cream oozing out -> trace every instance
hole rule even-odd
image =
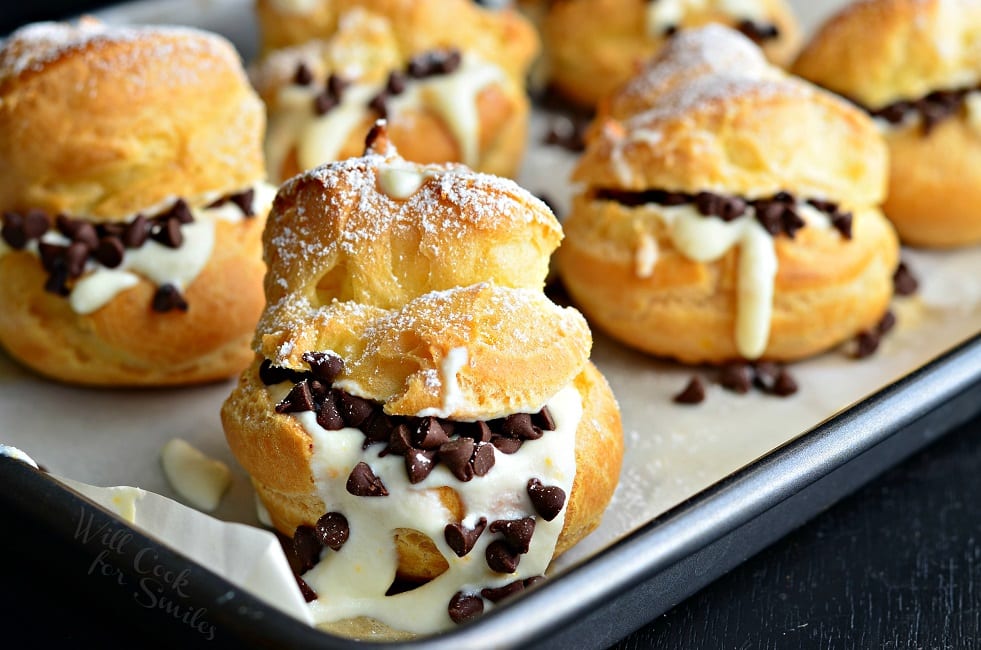
[[[460,389],[458,378],[458,373],[469,361],[469,355],[466,347],[460,347],[451,349],[442,361],[439,371],[439,380],[441,404],[440,408],[426,408],[417,415],[422,416],[448,417],[464,405],[465,399]]]
[[[293,414],[313,439],[311,468],[318,492],[328,512],[339,512],[349,520],[350,537],[339,551],[325,549],[318,564],[302,576],[319,597],[309,605],[316,624],[363,616],[373,618],[394,628],[415,633],[433,633],[453,627],[447,605],[457,592],[479,595],[481,588],[497,588],[515,581],[543,574],[549,565],[564,522],[566,507],[550,522],[537,517],[527,492],[528,479],[537,478],[544,484],[558,486],[569,496],[575,475],[575,433],[583,413],[580,393],[570,384],[546,403],[556,426],[537,440],[526,440],[516,453],[508,455],[495,450],[495,465],[487,474],[462,483],[441,463],[418,484],[410,484],[401,455],[378,456],[384,445],[376,443],[363,450],[364,435],[355,428],[328,431],[319,426],[312,411]],[[444,527],[458,522],[471,529],[482,516],[488,522],[536,517],[536,522],[528,553],[522,555],[514,574],[492,572],[484,558],[488,545],[502,536],[485,529],[468,554],[459,558],[445,541]],[[396,529],[412,529],[429,536],[449,566],[440,576],[410,591],[390,596],[385,595],[395,578],[398,561],[394,539]],[[390,493],[383,497],[358,497],[346,491],[346,480],[357,463],[366,462]],[[441,502],[437,490],[442,487],[452,488],[461,500],[465,515],[460,523]],[[277,395],[283,387],[270,387]]]
[[[652,0],[648,5],[646,17],[647,31],[649,35],[658,37],[663,36],[666,30],[678,26],[689,12],[716,10],[738,19],[755,20],[765,20],[767,16],[765,3],[760,0]]]
[[[182,292],[198,276],[209,260],[215,243],[215,225],[218,220],[237,222],[244,218],[241,209],[227,202],[219,206],[190,208],[195,221],[181,226],[182,244],[174,249],[149,238],[139,248],[127,249],[119,266],[108,268],[89,260],[82,275],[75,283],[68,297],[71,308],[78,314],[90,314],[100,309],[121,292],[137,284],[142,276],[159,286],[170,284]],[[252,187],[254,191],[253,207],[256,214],[265,214],[270,207],[277,189],[261,181]],[[55,229],[41,236],[40,242],[66,246],[71,241]],[[143,214],[152,217],[156,211],[162,212],[174,202],[169,201]],[[39,255],[38,241],[31,241],[24,250]],[[207,204],[216,197],[207,197],[202,203]],[[0,254],[10,249],[0,249]]]
[[[367,104],[386,87],[384,82],[370,83],[355,81],[345,88],[338,104],[322,115],[318,115],[314,109],[314,98],[322,89],[315,85],[302,86],[293,84],[280,88],[276,95],[276,110],[271,117],[265,145],[266,158],[272,174],[281,174],[288,155],[295,148],[300,169],[311,169],[323,163],[336,160],[353,129],[363,122],[370,110]],[[451,131],[459,147],[463,164],[473,167],[479,162],[479,141],[480,129],[477,99],[480,92],[489,86],[505,79],[505,73],[498,67],[470,53],[464,53],[460,66],[452,73],[417,79],[407,78],[404,92],[387,98],[388,121],[397,121],[400,113],[421,108],[434,111]]]
[[[703,216],[693,205],[667,206],[649,204],[643,208],[665,225],[672,245],[686,258],[701,263],[710,263],[718,260],[737,245],[740,252],[737,274],[736,343],[738,351],[747,359],[758,359],[765,350],[768,341],[772,316],[775,279],[778,267],[774,238],[758,223],[753,206],[748,206],[743,215],[728,222],[718,218]],[[635,256],[635,272],[639,278],[651,277],[655,271],[656,259],[651,263],[648,239],[655,239],[648,233],[640,231]],[[799,200],[794,208],[809,227],[828,229],[832,226],[828,217],[805,202]]]

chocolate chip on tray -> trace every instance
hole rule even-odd
[[[296,570],[298,574],[303,574],[313,568],[319,560],[323,545],[321,538],[315,528],[307,525],[300,525],[295,531],[292,541],[292,545],[297,563]]]
[[[488,521],[482,516],[478,521],[473,529],[469,529],[460,524],[448,524],[444,529],[444,537],[448,545],[458,557],[465,557],[472,549],[477,540],[483,532]]]
[[[460,624],[480,616],[483,612],[484,608],[483,600],[478,596],[465,594],[462,592],[457,592],[451,599],[448,606],[448,612],[451,619],[455,623]]]
[[[564,506],[566,497],[564,490],[556,486],[545,486],[538,478],[531,478],[527,484],[527,491],[533,506],[538,514],[546,521],[551,521],[557,516]]]
[[[497,520],[491,523],[489,530],[493,533],[501,533],[511,549],[520,554],[527,553],[535,530],[535,517],[525,517],[525,518],[510,520]]]
[[[509,574],[515,572],[520,561],[520,554],[511,548],[509,544],[503,540],[496,540],[488,545],[485,552],[485,557],[488,567],[495,572]]]
[[[340,550],[349,538],[350,530],[348,521],[343,514],[336,512],[328,512],[319,518],[316,525],[316,530],[320,537],[320,539],[324,545],[335,551]]]
[[[893,281],[894,291],[897,295],[904,296],[908,296],[916,293],[919,287],[919,282],[906,263],[901,260],[893,276]]]
[[[177,220],[178,224],[188,224],[194,221],[193,215],[187,203],[184,199],[178,199],[174,204],[169,211],[160,217],[162,219],[168,220],[172,218]]]
[[[745,362],[731,362],[723,365],[720,369],[718,382],[723,388],[740,394],[744,394],[748,392],[752,385],[752,377],[751,366]]]
[[[784,368],[780,368],[771,391],[775,396],[784,397],[794,394],[798,391],[798,387],[797,383],[789,373]]]
[[[347,491],[354,496],[371,497],[379,497],[388,496],[388,492],[383,483],[374,473],[368,464],[362,461],[357,464],[352,470],[349,476],[346,486]]]
[[[682,391],[673,397],[674,402],[680,404],[697,404],[703,402],[705,398],[705,390],[702,380],[697,376],[692,376],[688,383]]]

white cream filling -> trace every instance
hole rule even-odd
[[[270,121],[265,147],[266,158],[272,174],[278,177],[282,174],[283,165],[291,150],[295,147],[299,166],[306,170],[337,159],[342,147],[369,110],[367,105],[384,87],[384,83],[361,83],[355,82],[345,88],[341,95],[341,102],[322,115],[317,115],[314,109],[314,98],[324,89],[320,86],[285,86],[277,92],[277,108]],[[473,168],[479,161],[479,120],[477,96],[486,87],[505,78],[504,73],[496,66],[467,53],[463,55],[462,63],[453,73],[417,79],[407,77],[404,93],[388,97],[387,108],[390,120],[397,119],[399,113],[425,106],[437,113],[455,137],[461,153],[461,162]]]
[[[465,367],[469,361],[468,351],[466,347],[452,348],[442,361],[439,372],[441,391],[441,408],[427,408],[416,414],[421,417],[431,416],[440,417],[448,417],[458,409],[466,405],[466,400],[459,386],[458,375],[461,369]]]
[[[161,462],[166,476],[170,484],[178,494],[196,508],[208,512],[213,511],[219,504],[223,495],[232,481],[229,468],[223,462],[209,457],[183,439],[175,438],[168,441],[161,450]]]
[[[376,444],[363,450],[364,434],[352,428],[328,432],[318,425],[313,411],[294,414],[313,440],[311,467],[319,494],[329,512],[341,512],[349,521],[350,537],[340,551],[325,550],[320,562],[302,577],[319,595],[309,606],[316,624],[365,615],[401,630],[420,634],[436,632],[454,627],[447,610],[449,601],[459,591],[470,594],[544,573],[550,563],[565,516],[566,508],[550,523],[538,518],[528,554],[522,554],[515,574],[500,574],[489,570],[485,558],[486,547],[501,536],[486,529],[466,556],[459,558],[445,542],[444,527],[456,522],[440,501],[436,489],[446,485],[456,491],[465,509],[464,525],[472,528],[481,516],[490,522],[536,516],[526,491],[529,478],[538,478],[543,484],[559,486],[570,496],[575,472],[575,433],[582,415],[581,396],[575,388],[569,385],[547,403],[557,427],[537,440],[525,441],[517,453],[510,455],[495,451],[495,466],[485,475],[464,483],[457,480],[443,464],[438,464],[427,478],[416,485],[410,484],[401,455],[377,456],[383,445]],[[401,527],[416,530],[430,537],[449,565],[448,570],[430,582],[411,591],[392,596],[384,595],[394,580],[397,564],[393,532]],[[348,493],[345,486],[350,472],[359,462],[366,462],[390,492],[388,497],[357,497]]]
[[[773,305],[774,286],[778,265],[774,240],[755,219],[755,210],[750,206],[742,216],[728,222],[718,218],[702,216],[693,205],[663,206],[651,204],[648,208],[667,226],[671,243],[686,258],[702,263],[710,263],[719,259],[737,245],[740,250],[737,274],[736,343],[738,352],[747,359],[758,359],[765,351],[769,336]],[[830,218],[807,203],[798,202],[794,209],[809,227],[831,228]],[[642,260],[644,242],[642,234],[635,260],[637,277],[651,277],[654,272],[653,263],[646,275],[640,271],[647,271],[646,260]]]
[[[678,26],[689,12],[700,11],[716,10],[738,19],[761,21],[768,20],[765,3],[760,0],[652,0],[648,5],[646,12],[647,33],[653,37],[661,37],[667,29]]]
[[[190,208],[195,221],[180,227],[183,240],[179,247],[172,248],[148,238],[140,248],[125,250],[121,264],[111,269],[89,260],[84,273],[75,283],[68,297],[71,308],[78,314],[90,314],[100,309],[121,292],[136,285],[142,276],[158,285],[171,284],[182,292],[198,276],[209,260],[215,241],[215,221],[239,222],[244,218],[241,209],[229,201],[220,206],[209,208]],[[277,189],[268,183],[257,183],[254,187],[253,209],[256,214],[265,214],[269,210]],[[42,242],[64,245],[70,242],[56,230],[52,229],[41,238]],[[38,255],[38,247],[36,242],[32,242],[24,249]],[[161,212],[175,202],[171,200],[156,206]],[[0,251],[0,255],[10,250],[6,248]]]
[[[378,167],[378,184],[381,191],[391,198],[399,200],[406,200],[415,193],[427,179],[433,175],[416,165],[386,164]]]

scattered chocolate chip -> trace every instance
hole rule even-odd
[[[318,115],[324,115],[336,106],[338,102],[336,98],[327,92],[326,91],[317,94],[314,98],[313,104],[315,113]]]
[[[364,462],[359,462],[352,470],[347,481],[346,488],[349,493],[355,496],[368,497],[373,497],[388,496],[388,492],[381,480],[374,474],[370,467]]]
[[[126,248],[136,249],[141,247],[145,242],[149,236],[150,230],[150,222],[144,215],[138,214],[133,220],[126,225],[122,238],[122,242]]]
[[[26,230],[24,216],[18,213],[12,212],[5,212],[2,216],[2,228],[0,228],[0,235],[7,244],[12,248],[19,251],[25,247],[29,239]]]
[[[777,396],[784,397],[794,394],[798,391],[798,387],[797,383],[789,373],[784,368],[780,368],[776,378],[771,393]]]
[[[482,597],[494,603],[497,603],[504,599],[517,593],[524,590],[524,583],[521,579],[497,588],[483,588],[480,593]]]
[[[387,447],[382,453],[385,455],[392,454],[404,456],[412,450],[411,434],[412,430],[409,424],[402,422],[395,426],[392,430]]]
[[[384,90],[374,96],[368,103],[368,108],[376,112],[380,118],[388,118],[388,112],[387,101],[388,97]]]
[[[317,600],[318,596],[314,590],[298,575],[294,575],[295,579],[306,602],[312,602]]]
[[[302,358],[310,367],[314,377],[328,384],[332,384],[335,379],[344,370],[344,360],[339,356],[331,352],[315,352],[312,351],[303,353]]]
[[[276,413],[292,413],[310,411],[314,410],[315,406],[314,400],[311,392],[308,380],[304,379],[294,385],[287,395],[275,406]]]
[[[495,572],[509,574],[515,571],[520,561],[520,554],[513,550],[505,540],[496,540],[488,545],[486,549],[485,556],[488,567]]]
[[[523,440],[498,435],[492,438],[491,443],[494,447],[503,453],[510,455],[515,453],[519,450],[523,443]]]
[[[793,239],[798,231],[806,225],[806,222],[803,220],[792,206],[787,206],[784,210],[782,216],[782,227],[783,231],[789,238]]]
[[[436,417],[425,417],[419,423],[412,438],[413,444],[417,447],[428,450],[433,450],[438,449],[444,444],[449,442],[449,437]]]
[[[301,525],[295,530],[292,543],[295,555],[298,562],[297,573],[302,574],[313,568],[319,560],[323,545],[321,538],[313,526]]]
[[[494,467],[495,463],[494,446],[486,442],[477,442],[470,462],[474,476],[484,476]]]
[[[251,217],[255,216],[254,205],[255,191],[251,188],[241,192],[230,195],[228,200],[230,201],[239,208],[245,217]]]
[[[375,409],[373,403],[369,400],[352,395],[343,391],[339,393],[339,405],[341,414],[347,426],[358,428],[371,416]]]
[[[723,365],[720,370],[718,383],[726,389],[740,394],[744,394],[748,392],[752,384],[751,368],[749,364],[744,362],[731,362]]]
[[[916,293],[919,287],[919,282],[908,266],[901,260],[893,276],[893,284],[895,293],[902,296],[908,296]]]
[[[462,482],[470,481],[475,474],[470,462],[475,446],[474,442],[471,438],[461,437],[449,441],[440,446],[438,452],[439,460],[444,463],[454,476]]]
[[[326,84],[326,91],[339,101],[341,100],[345,89],[351,84],[342,77],[335,73],[331,73],[328,78]]]
[[[335,431],[344,428],[344,421],[337,404],[337,397],[335,391],[330,391],[325,396],[317,411],[316,419],[319,426],[328,431]]]
[[[528,480],[527,491],[533,506],[538,514],[546,521],[551,521],[557,516],[564,506],[566,497],[565,492],[557,486],[544,486],[539,479],[533,478]]]
[[[556,427],[555,421],[547,407],[543,407],[540,411],[532,416],[532,421],[533,425],[545,431],[554,431]]]
[[[491,523],[489,531],[493,533],[501,533],[511,549],[520,554],[527,553],[535,530],[535,517],[527,517],[522,519],[510,520],[497,520]]]
[[[507,436],[527,440],[533,440],[541,438],[543,434],[542,430],[533,424],[531,414],[525,413],[516,413],[506,417],[503,426],[502,433]]]
[[[93,253],[93,255],[100,264],[108,268],[116,268],[122,263],[125,250],[123,243],[119,238],[112,236],[101,237],[98,245]]]
[[[876,330],[881,336],[884,335],[893,329],[897,321],[895,316],[892,311],[887,311],[877,325]]]
[[[171,248],[178,248],[183,242],[183,236],[180,228],[181,223],[177,217],[167,217],[166,219],[157,222],[151,229],[151,238],[164,245]]]
[[[88,244],[81,241],[73,241],[67,248],[65,255],[66,270],[71,278],[76,278],[82,275],[91,249]]]
[[[385,87],[385,91],[391,95],[396,96],[404,92],[406,88],[406,78],[404,73],[397,71],[392,71],[389,75]]]
[[[701,380],[698,376],[692,376],[685,388],[673,397],[674,402],[680,404],[697,404],[703,402],[705,398],[705,391],[704,386]]]
[[[833,211],[829,217],[832,225],[841,235],[845,239],[851,240],[853,235],[852,233],[853,217],[852,212],[843,212]]]
[[[320,539],[324,545],[335,551],[339,551],[348,539],[350,532],[349,524],[346,518],[343,514],[336,512],[328,512],[319,518],[316,525],[316,530],[320,537]]]
[[[293,80],[296,85],[307,86],[313,81],[313,73],[307,64],[301,61],[297,66]]]
[[[748,38],[757,43],[761,43],[766,41],[775,39],[779,37],[779,30],[774,24],[757,22],[750,20],[742,20],[736,25],[736,29]]]
[[[459,558],[467,555],[472,549],[477,540],[483,532],[487,523],[486,518],[481,517],[478,521],[473,529],[469,529],[460,524],[448,524],[444,529],[444,537],[447,544]]]
[[[763,361],[752,364],[753,376],[753,385],[766,393],[772,393],[781,369],[779,365],[772,362]]]
[[[437,452],[410,448],[404,453],[406,470],[411,484],[416,484],[426,479],[435,467]]]
[[[465,594],[462,592],[457,592],[451,599],[448,606],[448,612],[450,617],[454,623],[460,624],[480,616],[483,612],[484,608],[483,600],[478,596]]]
[[[873,331],[866,331],[858,334],[855,339],[855,349],[852,355],[854,359],[859,359],[868,357],[874,354],[878,349],[881,338],[877,332]]]
[[[187,203],[182,199],[178,199],[168,212],[166,214],[165,219],[175,219],[180,225],[192,223],[194,219],[193,215]]]

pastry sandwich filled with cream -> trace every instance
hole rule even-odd
[[[41,373],[66,382],[95,385],[165,385],[215,380],[240,372],[250,358],[249,341],[262,306],[261,231],[275,191],[266,182],[261,150],[265,114],[230,43],[217,36],[185,28],[109,27],[88,19],[77,25],[42,23],[22,28],[0,44],[0,236],[0,343],[19,361]]]
[[[277,530],[292,538],[292,557],[317,624],[353,636],[433,633],[472,618],[541,578],[553,557],[573,545],[597,525],[616,485],[623,452],[619,409],[604,379],[588,359],[592,339],[584,319],[575,309],[557,307],[542,293],[550,255],[563,237],[558,222],[545,205],[512,182],[454,165],[419,165],[400,158],[380,123],[370,132],[366,155],[323,166],[287,181],[276,198],[265,237],[267,306],[255,334],[256,358],[222,409],[222,418],[231,448],[248,473]]]
[[[890,182],[883,210],[896,227],[904,244],[945,248],[981,243],[981,93],[981,3],[971,0],[872,0],[849,5],[823,25],[794,64],[794,71],[813,82],[850,99],[874,117],[883,132],[890,150]]]
[[[254,69],[253,80],[269,108],[270,122],[265,150],[271,175],[281,180],[326,162],[360,155],[364,134],[376,119],[387,119],[390,137],[405,158],[422,163],[457,161],[484,172],[510,176],[516,175],[525,144],[529,109],[523,78],[539,44],[531,26],[512,12],[491,12],[465,0],[359,0],[335,3],[331,27],[310,41],[269,53]]]
[[[692,363],[719,363],[741,359],[793,360],[821,352],[875,325],[884,315],[892,294],[892,275],[898,263],[898,239],[878,207],[885,193],[887,161],[885,146],[871,119],[844,101],[770,66],[757,47],[742,35],[719,25],[680,33],[650,65],[606,102],[573,177],[583,186],[564,225],[566,238],[557,256],[559,270],[570,293],[592,323],[638,349]]]

